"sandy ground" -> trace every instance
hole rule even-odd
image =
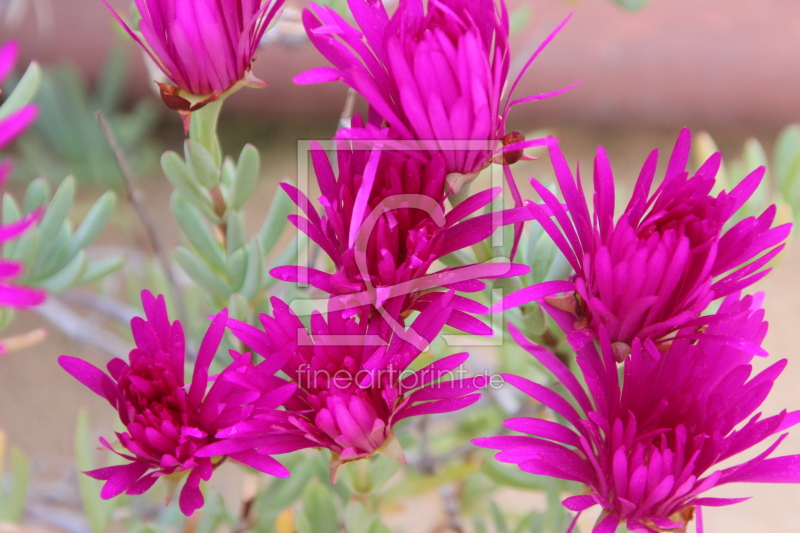
[[[73,431],[78,410],[83,406],[89,409],[93,426],[99,432],[108,432],[113,414],[103,402],[61,370],[55,362],[60,354],[81,355],[97,365],[105,363],[105,356],[74,343],[61,333],[51,329],[48,340],[37,347],[13,354],[0,360],[0,427],[7,432],[12,443],[22,448],[31,459],[35,483],[34,501],[64,490],[70,485],[55,481],[73,479],[71,467]],[[761,367],[780,358],[789,358],[789,366],[763,407],[764,413],[775,413],[785,408],[800,408],[800,356],[796,353],[800,342],[800,277],[796,266],[800,261],[800,246],[793,246],[774,273],[757,287],[768,294],[766,305],[771,327],[766,346],[772,354],[771,361],[758,361]],[[752,500],[731,508],[709,509],[706,513],[706,531],[715,533],[790,532],[800,530],[796,524],[800,521],[800,486],[733,486],[715,491],[715,496],[755,496]],[[571,160],[580,157],[584,168],[588,168],[594,145],[604,142],[619,176],[635,176],[650,148],[670,149],[678,131],[642,133],[622,130],[586,130],[561,128],[554,131],[562,137],[565,151]],[[327,136],[326,128],[315,127],[296,134],[264,138],[258,145],[264,149],[265,176],[256,196],[251,217],[254,226],[262,218],[256,214],[274,193],[278,179],[292,175],[294,162],[278,154],[294,153],[294,143],[286,138]],[[422,532],[431,530],[438,521],[441,507],[434,495],[423,495],[387,518],[389,522],[407,531]],[[129,207],[122,205],[117,220],[103,240],[104,244],[123,244],[140,248],[146,247],[142,232],[130,229],[131,214]],[[167,213],[169,190],[162,177],[147,181],[145,193],[154,213]],[[725,153],[735,154],[745,137],[740,131],[720,131],[719,141]],[[516,510],[538,505],[537,496],[510,492],[503,500]],[[23,313],[11,331],[18,332],[44,325],[34,313]],[[783,454],[800,453],[800,431],[788,437],[781,449]],[[519,169],[518,176],[546,172],[546,164],[542,160]],[[173,225],[164,223],[164,238],[173,246],[180,239]],[[247,138],[247,131],[240,131],[230,143],[234,147],[239,138]],[[777,132],[766,132],[768,141]]]

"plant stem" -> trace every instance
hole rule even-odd
[[[222,108],[223,100],[221,99],[207,105],[193,113],[191,125],[189,134],[189,138],[201,144],[212,156],[218,168],[222,166],[222,151],[217,131],[219,116]]]

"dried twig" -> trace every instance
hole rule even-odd
[[[94,293],[83,291],[69,291],[59,296],[63,301],[77,306],[84,307],[90,310],[101,314],[126,326],[130,323],[131,319],[141,314],[139,310],[129,305]]]
[[[95,321],[87,319],[76,313],[57,298],[51,296],[42,304],[32,309],[43,317],[73,340],[99,349],[113,357],[126,358],[130,349],[129,343],[111,332],[97,326]]]
[[[449,528],[456,533],[465,533],[465,530],[461,523],[459,516],[460,507],[457,496],[456,490],[451,484],[440,487],[439,492],[444,502],[445,511],[447,515],[448,525]]]
[[[128,198],[135,210],[148,236],[150,243],[167,278],[178,315],[182,323],[187,324],[187,313],[183,296],[177,284],[169,258],[158,234],[155,223],[144,203],[141,193],[136,187],[134,174],[118,142],[110,125],[102,112],[98,111],[95,116],[102,129],[109,147],[114,155],[122,175]]]

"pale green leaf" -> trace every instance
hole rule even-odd
[[[221,246],[215,239],[208,225],[193,206],[188,203],[176,190],[171,199],[171,209],[184,234],[192,245],[199,256],[215,271],[221,273],[226,271],[226,260],[224,252]]]
[[[186,248],[180,247],[173,254],[174,259],[186,274],[202,289],[216,299],[227,300],[233,292],[228,284],[222,280],[202,261],[193,253]]]
[[[55,293],[60,293],[76,285],[81,280],[85,273],[87,266],[87,259],[84,251],[80,251],[70,262],[59,271],[41,282],[40,286],[50,292]]]
[[[95,241],[106,226],[113,213],[117,198],[114,192],[109,191],[102,195],[95,203],[85,217],[72,237],[67,254],[69,259],[73,258],[79,251],[90,245]]]
[[[33,101],[37,94],[41,85],[42,75],[41,68],[37,62],[32,62],[19,82],[0,108],[0,120],[21,109],[26,105]]]
[[[232,184],[228,192],[227,203],[228,207],[234,211],[240,211],[254,191],[259,176],[260,158],[258,150],[253,146],[248,143],[243,149],[239,157]]]
[[[218,185],[220,180],[220,169],[216,164],[213,157],[204,146],[197,142],[187,138],[184,145],[185,157],[191,177],[194,183],[206,189],[211,189]]]
[[[23,212],[27,214],[32,212],[39,207],[47,204],[50,198],[50,188],[48,180],[45,178],[41,177],[32,181],[29,185],[26,191],[23,202]]]
[[[280,187],[276,192],[269,209],[268,214],[260,231],[260,239],[262,248],[265,254],[270,254],[273,249],[278,242],[288,222],[287,217],[294,212],[294,203],[288,195]]]
[[[246,248],[238,248],[228,259],[228,266],[227,270],[229,279],[230,286],[234,292],[239,292],[244,282],[249,254]]]
[[[245,246],[247,242],[243,214],[238,212],[230,212],[226,222],[227,226],[226,231],[226,239],[227,253],[229,256],[239,249]]]
[[[54,243],[65,221],[67,220],[74,201],[75,191],[75,182],[74,177],[70,176],[65,179],[56,191],[51,201],[47,207],[44,215],[38,227],[40,247],[44,248]]]
[[[100,491],[103,483],[89,477],[82,473],[97,468],[92,455],[92,450],[96,449],[97,443],[91,441],[88,412],[86,409],[81,409],[78,415],[74,441],[76,466],[78,471],[78,478],[79,490],[83,504],[85,514],[88,520],[92,533],[105,533],[109,530],[113,508],[113,502],[100,499]]]
[[[167,178],[173,186],[190,204],[199,209],[208,220],[217,225],[220,221],[214,209],[212,200],[208,192],[200,187],[192,181],[191,174],[186,164],[176,152],[168,151],[163,154],[161,161],[162,169]]]
[[[257,236],[253,236],[249,250],[246,272],[243,283],[239,292],[249,301],[254,301],[258,295],[264,279],[264,263],[262,250]]]
[[[302,510],[296,514],[296,525],[298,533],[339,533],[339,523],[333,499],[331,493],[318,483],[312,483],[305,489],[302,499]]]
[[[24,454],[20,449],[13,447],[10,452],[10,487],[4,496],[0,494],[3,498],[0,504],[0,523],[4,522],[14,524],[19,523],[23,515],[27,499],[30,476],[28,462]]]
[[[104,278],[114,272],[118,270],[124,265],[125,261],[124,257],[114,257],[98,261],[91,262],[86,268],[80,280],[74,285],[82,285],[94,282]]]

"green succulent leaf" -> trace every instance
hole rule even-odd
[[[220,221],[214,209],[212,200],[208,192],[200,187],[193,181],[191,173],[186,164],[176,152],[168,151],[163,154],[161,161],[162,169],[167,178],[176,190],[192,205],[201,211],[208,220],[215,224],[219,224]]]
[[[204,146],[194,140],[186,139],[184,148],[185,152],[185,157],[193,182],[206,189],[211,189],[218,186],[221,174],[220,170],[213,157]]]
[[[171,199],[171,209],[182,231],[200,257],[215,271],[221,273],[225,272],[227,267],[225,254],[221,246],[216,240],[208,225],[199,213],[179,192],[175,191]]]
[[[0,108],[0,120],[19,110],[34,100],[39,91],[41,85],[42,75],[41,68],[37,62],[32,62],[19,82]]]
[[[245,276],[241,287],[239,291],[248,301],[255,301],[263,284],[264,276],[263,253],[257,236],[252,236],[251,243],[249,249],[248,259]]]
[[[241,210],[254,191],[259,176],[260,160],[260,156],[258,150],[252,145],[248,144],[243,148],[238,161],[230,188],[227,192],[226,201],[228,208],[234,211]]]
[[[295,523],[298,533],[339,533],[339,521],[337,515],[336,508],[331,493],[318,483],[313,483],[308,485],[303,494],[302,501],[302,510],[296,515]]]
[[[37,228],[39,235],[40,244],[43,248],[55,242],[58,234],[68,217],[74,201],[75,193],[75,179],[71,176],[64,180],[57,190],[52,200],[47,207],[45,214]]]
[[[88,264],[82,276],[76,285],[83,285],[92,283],[100,280],[120,269],[124,264],[126,260],[122,257],[113,257],[102,260],[94,261]]]
[[[23,202],[23,210],[25,214],[30,213],[39,207],[47,204],[51,196],[51,191],[49,182],[44,178],[37,178],[30,183],[26,191]],[[19,215],[17,215],[18,220]]]
[[[27,459],[23,452],[18,448],[12,447],[10,453],[10,485],[4,495],[0,486],[0,523],[18,524],[22,518],[27,500],[30,477],[30,472]]]
[[[234,291],[232,291],[230,286],[213,272],[209,268],[200,258],[189,250],[183,247],[179,247],[173,254],[174,259],[189,277],[200,287],[214,298],[226,301]]]
[[[239,292],[243,285],[247,267],[249,252],[244,248],[238,248],[228,259],[228,269],[227,269],[230,285],[234,292]]]
[[[633,11],[640,9],[646,5],[650,0],[615,0],[619,5],[628,10]]]
[[[268,214],[260,231],[260,240],[262,248],[265,254],[270,254],[278,242],[288,222],[287,217],[294,212],[294,204],[289,196],[281,188],[276,192],[269,209]]]
[[[79,251],[94,243],[108,223],[113,213],[116,203],[117,198],[114,192],[108,191],[97,200],[72,236],[67,255],[70,259],[76,255]]]
[[[227,252],[229,256],[246,245],[247,239],[243,214],[236,212],[230,212],[226,222],[226,240]]]
[[[89,415],[87,409],[81,409],[78,415],[74,440],[75,460],[78,473],[78,481],[79,491],[83,504],[84,511],[88,520],[92,533],[105,533],[109,531],[114,504],[113,502],[101,499],[100,494],[102,483],[89,477],[82,473],[97,468],[92,455],[92,450],[96,449],[97,445],[90,437]]]

